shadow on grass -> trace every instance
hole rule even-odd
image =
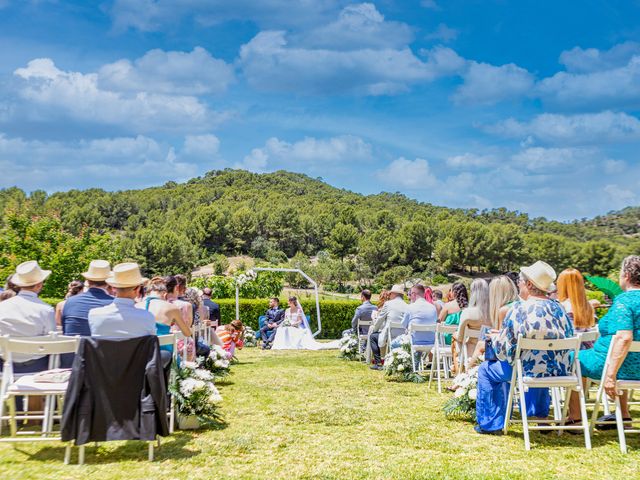
[[[86,463],[96,465],[118,463],[125,461],[132,461],[147,462],[147,442],[138,441],[119,442],[119,444],[114,450],[111,446],[111,442],[100,442],[97,447],[92,443],[86,444]],[[161,446],[155,449],[155,461],[159,461],[175,459],[186,459],[199,455],[202,451],[185,448],[197,436],[198,432],[186,432],[182,431],[161,439]],[[28,460],[46,462],[64,460],[65,446],[61,443],[60,446],[47,446],[34,453],[30,453],[16,446],[15,450],[27,456]],[[77,463],[78,447],[73,447],[71,464]],[[211,429],[216,430],[223,428],[212,427]]]

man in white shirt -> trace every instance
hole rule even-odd
[[[408,306],[404,300],[404,287],[401,285],[394,285],[390,291],[390,300],[387,301],[379,312],[378,316],[371,327],[370,344],[371,351],[373,354],[374,365],[370,368],[378,370],[382,369],[382,363],[380,347],[386,345],[387,330],[392,323],[402,322]]]
[[[116,289],[116,297],[110,305],[89,310],[88,321],[92,336],[99,337],[126,338],[149,335],[156,335],[155,317],[151,312],[135,307],[135,302],[140,286],[147,280],[141,276],[139,266],[135,263],[122,263],[114,267],[111,275],[105,282]]]
[[[437,322],[437,311],[434,305],[425,300],[425,290],[424,286],[418,284],[411,287],[410,296],[411,303],[408,307],[403,320],[404,329],[408,329],[410,324],[425,325],[435,325]],[[413,334],[413,343],[419,345],[431,345],[435,343],[435,336],[434,332],[417,332]]]
[[[12,282],[20,288],[20,292],[15,296],[0,303],[0,334],[16,337],[43,336],[56,329],[54,309],[39,299],[38,295],[43,288],[44,282],[52,271],[42,270],[36,261],[28,261],[17,266],[16,272],[12,277]],[[16,354],[12,356],[14,373],[31,373],[48,369],[48,356]]]

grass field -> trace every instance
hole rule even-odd
[[[526,453],[519,428],[504,437],[475,435],[469,422],[446,420],[440,410],[447,395],[428,389],[426,384],[396,383],[385,381],[381,373],[369,370],[363,364],[338,360],[336,352],[276,352],[246,349],[239,354],[240,362],[227,382],[219,385],[224,398],[222,409],[226,423],[216,430],[177,434],[164,440],[153,463],[146,462],[146,446],[138,442],[120,442],[87,448],[87,466],[63,466],[63,447],[57,444],[0,445],[0,479],[161,479],[359,479],[487,478],[639,478],[640,436],[628,436],[630,455],[620,455],[615,433],[598,433],[593,437],[594,450],[585,451],[582,436],[532,434],[533,449]]]

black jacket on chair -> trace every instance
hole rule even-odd
[[[99,338],[83,337],[73,363],[72,372],[65,398],[61,428],[63,441],[75,440],[76,446],[87,443],[115,440],[155,440],[156,435],[168,436],[167,405],[167,394],[158,341],[155,335],[130,338]]]

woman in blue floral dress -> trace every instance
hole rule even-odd
[[[475,428],[478,433],[500,433],[504,425],[506,414],[508,395],[515,357],[518,336],[536,339],[559,339],[572,337],[574,332],[572,324],[565,311],[557,301],[548,298],[548,292],[553,289],[553,282],[556,277],[555,271],[545,262],[536,262],[533,266],[521,268],[519,283],[521,300],[516,302],[507,314],[501,330],[491,335],[489,340],[495,353],[495,358],[486,360],[480,367],[478,374],[478,390],[476,403],[478,424]],[[571,362],[569,352],[527,351],[522,354],[524,375],[536,377],[566,375],[570,368]],[[546,418],[549,413],[550,397],[547,389],[532,389],[525,393],[528,416]]]

